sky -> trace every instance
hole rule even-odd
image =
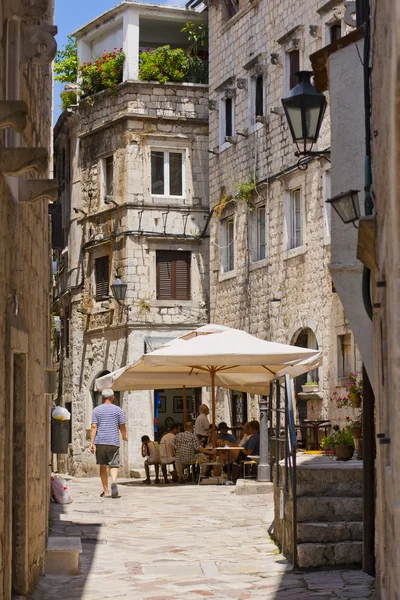
[[[54,21],[58,28],[57,40],[58,48],[63,48],[67,41],[67,35],[79,28],[106,11],[120,3],[120,0],[55,0],[55,17]],[[61,112],[61,103],[59,95],[65,84],[55,82],[54,97],[54,122],[56,122]],[[184,6],[187,0],[153,0],[153,3],[164,4],[172,4],[176,6]]]

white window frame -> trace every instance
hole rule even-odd
[[[232,136],[236,135],[235,134],[235,98],[233,94],[228,96],[225,94],[220,97],[219,104],[219,129],[220,137],[219,141],[220,151],[222,151],[231,146],[231,143],[225,140],[227,136],[226,131],[226,101],[228,97],[232,100]]]
[[[233,215],[225,218],[220,221],[220,270],[221,274],[232,274],[235,270],[235,219]],[[230,240],[230,231],[232,235]],[[232,268],[230,268],[230,264],[232,264]]]
[[[331,168],[324,168],[322,175],[323,179],[322,183],[323,197],[323,203],[324,225],[324,244],[331,244],[331,215],[332,207],[330,203],[327,203],[327,201],[331,196]]]
[[[253,254],[252,262],[257,263],[264,262],[267,257],[267,225],[266,204],[255,206],[253,216],[252,232],[253,244],[252,242],[253,249],[252,256]],[[262,241],[261,237],[261,225],[260,214],[263,214],[264,218],[264,236]],[[264,245],[264,255],[265,256],[261,257],[261,249]]]
[[[343,19],[341,19],[333,15],[333,13],[329,13],[324,21],[324,45],[331,45],[331,34],[330,30],[333,25],[340,23],[341,27],[341,36],[345,35],[345,30],[344,23]]]
[[[346,344],[349,348],[349,373],[353,372],[355,364],[354,349],[354,340],[350,331],[343,331],[337,334],[336,341],[336,363],[337,385],[342,386],[347,378],[348,373],[341,372],[339,368],[339,363],[344,362],[344,357],[341,346],[341,339],[348,335],[349,337],[350,343]]]
[[[179,148],[167,148],[151,146],[150,151],[149,163],[150,167],[150,192],[152,197],[159,198],[186,198],[186,151]],[[154,152],[164,152],[164,194],[156,194],[152,192],[152,176],[151,153]],[[169,167],[170,163],[169,158],[170,153],[178,154],[182,155],[182,195],[170,195],[170,172]]]
[[[290,189],[288,193],[287,223],[287,250],[296,250],[304,246],[304,200],[301,186],[297,186]],[[296,215],[297,211],[294,204],[294,194],[299,193],[299,202],[300,224],[301,243],[299,245],[297,242]]]
[[[115,164],[114,155],[104,156],[101,160],[100,166],[101,180],[101,200],[103,203],[109,198],[115,198]],[[107,187],[106,163],[106,162],[108,158],[113,158],[113,195],[106,195]]]

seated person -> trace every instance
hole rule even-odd
[[[243,447],[238,454],[235,462],[232,466],[232,477],[233,481],[236,481],[239,475],[240,469],[240,462],[247,460],[253,456],[259,456],[260,446],[260,440],[259,425],[258,421],[251,421],[249,425],[250,433],[250,437],[245,443]]]
[[[177,472],[179,479],[179,483],[184,483],[183,470],[189,466],[195,464],[197,455],[200,447],[200,443],[194,432],[193,422],[185,422],[185,431],[177,434],[174,441],[175,447],[175,463]]]
[[[156,477],[154,482],[158,484],[160,483],[159,476],[159,469],[160,461],[159,448],[157,444],[153,441],[146,435],[141,437],[142,445],[142,455],[145,459],[144,466],[146,474],[146,479],[142,482],[145,484],[151,484],[150,473],[149,465],[154,465]]]
[[[160,447],[160,454],[161,468],[165,484],[169,484],[167,470],[167,465],[169,464],[173,465],[173,471],[171,472],[172,480],[176,483],[178,479],[177,474],[175,468],[175,453],[174,442],[176,434],[180,431],[178,424],[173,424],[169,432],[165,433],[161,439],[159,449]]]
[[[250,422],[246,422],[243,427],[243,434],[241,439],[240,440],[239,445],[240,447],[244,446],[245,442],[249,439],[251,435],[250,432]]]
[[[218,432],[217,439],[230,445],[232,444],[234,445],[238,444],[236,439],[233,435],[228,433],[228,429],[230,429],[225,422],[221,422],[218,426]]]

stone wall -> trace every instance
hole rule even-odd
[[[69,333],[69,357],[64,344],[60,357],[61,377],[59,401],[72,403],[72,439],[69,470],[80,475],[94,473],[96,468],[94,458],[89,451],[89,443],[94,381],[103,371],[113,371],[137,360],[145,352],[145,338],[163,337],[168,340],[208,322],[209,283],[208,274],[209,255],[206,228],[208,217],[208,149],[207,86],[188,84],[160,84],[137,82],[120,84],[115,94],[101,92],[80,103],[78,112],[71,118],[61,117],[56,129],[55,150],[58,166],[64,153],[70,156],[70,190],[60,196],[63,212],[71,217],[63,222],[68,246],[60,256],[68,275],[61,284],[62,273],[57,284],[56,309],[65,320],[66,310],[70,310]],[[122,393],[122,407],[128,419],[128,444],[122,445],[123,471],[125,475],[142,465],[139,440],[143,434],[154,435],[153,392]],[[191,300],[180,301],[156,299],[156,254],[157,250],[183,250],[191,252]],[[185,192],[182,198],[151,195],[150,151],[159,148],[184,152]],[[95,259],[105,255],[110,257],[110,283],[117,272],[128,285],[124,308],[113,299],[100,302],[95,300]],[[104,175],[104,157],[113,155],[114,187],[112,200],[105,199],[102,179]]]
[[[288,0],[273,4],[262,0],[242,5],[238,13],[226,22],[222,2],[210,5],[210,98],[213,103],[210,113],[210,146],[215,152],[210,158],[210,203],[214,208],[224,195],[235,196],[241,183],[256,182],[258,187],[252,195],[250,207],[241,200],[228,202],[221,216],[213,216],[210,228],[211,321],[244,329],[259,337],[285,343],[296,343],[301,332],[307,329],[312,331],[323,354],[323,365],[319,370],[321,400],[309,404],[308,418],[328,418],[342,425],[346,416],[353,416],[352,411],[337,410],[330,398],[332,391],[343,392],[342,381],[337,372],[337,336],[350,331],[339,299],[333,288],[328,266],[330,259],[330,240],[329,217],[325,203],[328,192],[325,182],[329,162],[323,159],[310,161],[307,170],[299,170],[286,120],[282,114],[281,99],[288,91],[288,52],[297,49],[300,53],[300,69],[310,69],[309,55],[327,43],[328,25],[337,19],[341,20],[343,34],[347,27],[341,19],[343,15],[342,2],[332,3],[321,8],[321,2],[311,1],[299,4]],[[288,250],[289,221],[288,210],[290,190],[301,187],[303,239],[301,246]],[[223,272],[224,251],[223,218],[234,216],[234,270]],[[266,215],[266,257],[256,261],[254,250],[257,224],[256,209],[264,205]],[[223,102],[226,97],[231,97],[234,105],[234,139],[227,142],[220,139],[220,125],[223,118]],[[263,79],[264,93],[264,119],[254,122],[249,118],[254,102],[254,78],[261,75]],[[317,147],[322,150],[330,146],[329,115],[327,110]],[[361,366],[353,343],[351,363],[354,370]],[[316,27],[316,36],[310,33],[310,26]]]
[[[50,33],[38,53],[47,55],[38,61],[27,60],[26,54],[32,50],[32,35],[44,25],[50,26],[53,21],[53,2],[41,3],[40,7],[19,3],[1,1],[0,6],[0,83],[1,117],[0,220],[2,224],[0,247],[0,274],[2,285],[0,301],[0,419],[2,426],[0,441],[0,593],[0,597],[8,600],[12,593],[24,595],[31,591],[42,571],[47,534],[48,507],[50,498],[49,475],[50,450],[49,429],[51,403],[44,370],[50,365],[49,304],[50,265],[48,196],[40,196],[34,203],[25,203],[26,197],[22,190],[22,175],[26,181],[25,189],[33,190],[32,179],[39,177],[50,177],[52,105],[51,45],[55,43]],[[11,38],[14,34],[14,44],[20,36],[24,54],[18,56]],[[14,107],[2,101],[19,100],[25,102]],[[14,148],[12,159],[8,162],[8,152]],[[11,76],[6,78],[5,64]],[[34,25],[32,30],[24,29],[28,25]],[[22,115],[26,112],[26,128]],[[4,118],[4,111],[12,117]],[[21,133],[14,133],[20,125]]]
[[[400,226],[398,161],[399,157],[398,149],[400,130],[399,99],[400,94],[398,66],[400,51],[400,41],[398,27],[400,14],[398,5],[386,0],[371,3],[372,29],[371,33],[373,65],[371,82],[372,92],[372,133],[373,195],[375,206],[375,254],[371,253],[376,269],[374,274],[376,282],[384,282],[373,287],[374,319],[376,421],[376,432],[384,434],[390,443],[381,443],[377,440],[376,548],[378,597],[387,600],[399,594],[399,578],[400,549],[398,541],[400,534],[400,512],[399,508],[400,488],[400,442],[399,433],[400,421],[399,392],[400,370],[400,320],[398,311],[400,250],[399,237]]]

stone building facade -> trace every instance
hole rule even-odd
[[[344,34],[349,28],[343,20],[345,9],[342,2],[315,0],[299,3],[288,0],[272,4],[266,1],[236,3],[223,0],[209,5],[210,42],[210,202],[214,210],[210,231],[210,283],[211,321],[244,329],[264,339],[322,349],[324,364],[318,371],[296,379],[298,418],[327,419],[344,425],[346,416],[354,416],[353,410],[338,409],[330,399],[332,392],[342,393],[346,372],[360,370],[360,358],[348,323],[328,270],[330,259],[330,212],[325,200],[330,197],[330,162],[324,159],[313,159],[299,166],[280,99],[296,84],[295,72],[310,69],[309,54]],[[243,398],[220,391],[220,416],[230,424],[238,411],[243,419]],[[327,110],[318,146],[320,150],[330,148],[330,124]],[[301,385],[308,381],[319,380],[319,391],[311,393],[302,391]],[[245,399],[248,418],[258,412],[255,398]]]
[[[399,5],[386,0],[371,3],[371,51],[373,59],[371,76],[372,130],[372,186],[374,202],[373,235],[369,240],[370,256],[368,261],[373,274],[374,337],[376,418],[376,432],[381,435],[377,441],[376,468],[377,472],[376,515],[376,534],[377,584],[379,599],[399,598],[400,532],[400,407],[398,402],[400,379],[400,320],[398,308],[400,281],[400,243],[399,239],[400,225],[399,178],[398,174],[400,126],[399,103],[399,72],[400,42],[398,25],[400,17]]]
[[[0,438],[0,597],[5,600],[26,595],[31,591],[42,572],[47,538],[47,521],[50,496],[50,447],[49,428],[51,405],[49,381],[50,353],[50,322],[49,315],[50,285],[50,260],[48,203],[55,198],[57,187],[51,177],[52,74],[51,65],[56,49],[52,1],[19,2],[14,0],[1,0],[0,5],[0,146],[0,218],[2,225],[0,248],[0,270],[2,286],[0,297],[0,408],[1,433]]]
[[[137,59],[140,48],[161,46],[173,39],[188,44],[180,30],[187,21],[204,22],[206,18],[192,11],[137,3],[123,3],[76,32],[80,62],[114,47],[122,47],[126,55],[123,80],[114,93],[103,91],[81,101],[78,107],[61,115],[55,129],[55,149],[57,176],[60,183],[60,239],[55,244],[55,284],[54,305],[61,337],[57,340],[56,357],[60,367],[59,401],[72,409],[71,449],[68,468],[79,475],[95,472],[95,461],[89,450],[89,432],[93,407],[100,401],[93,388],[96,378],[135,361],[144,353],[185,332],[208,322],[208,242],[206,231],[209,217],[208,196],[208,90],[207,84],[146,82],[138,80]],[[154,392],[121,393],[117,400],[127,416],[129,441],[122,446],[123,474],[142,465],[140,437],[144,434],[154,437]],[[159,426],[164,427],[167,416],[182,422],[182,390],[160,390]],[[110,286],[117,276],[127,284],[126,300],[120,304],[112,297]],[[194,404],[200,402],[201,390],[187,390]]]

